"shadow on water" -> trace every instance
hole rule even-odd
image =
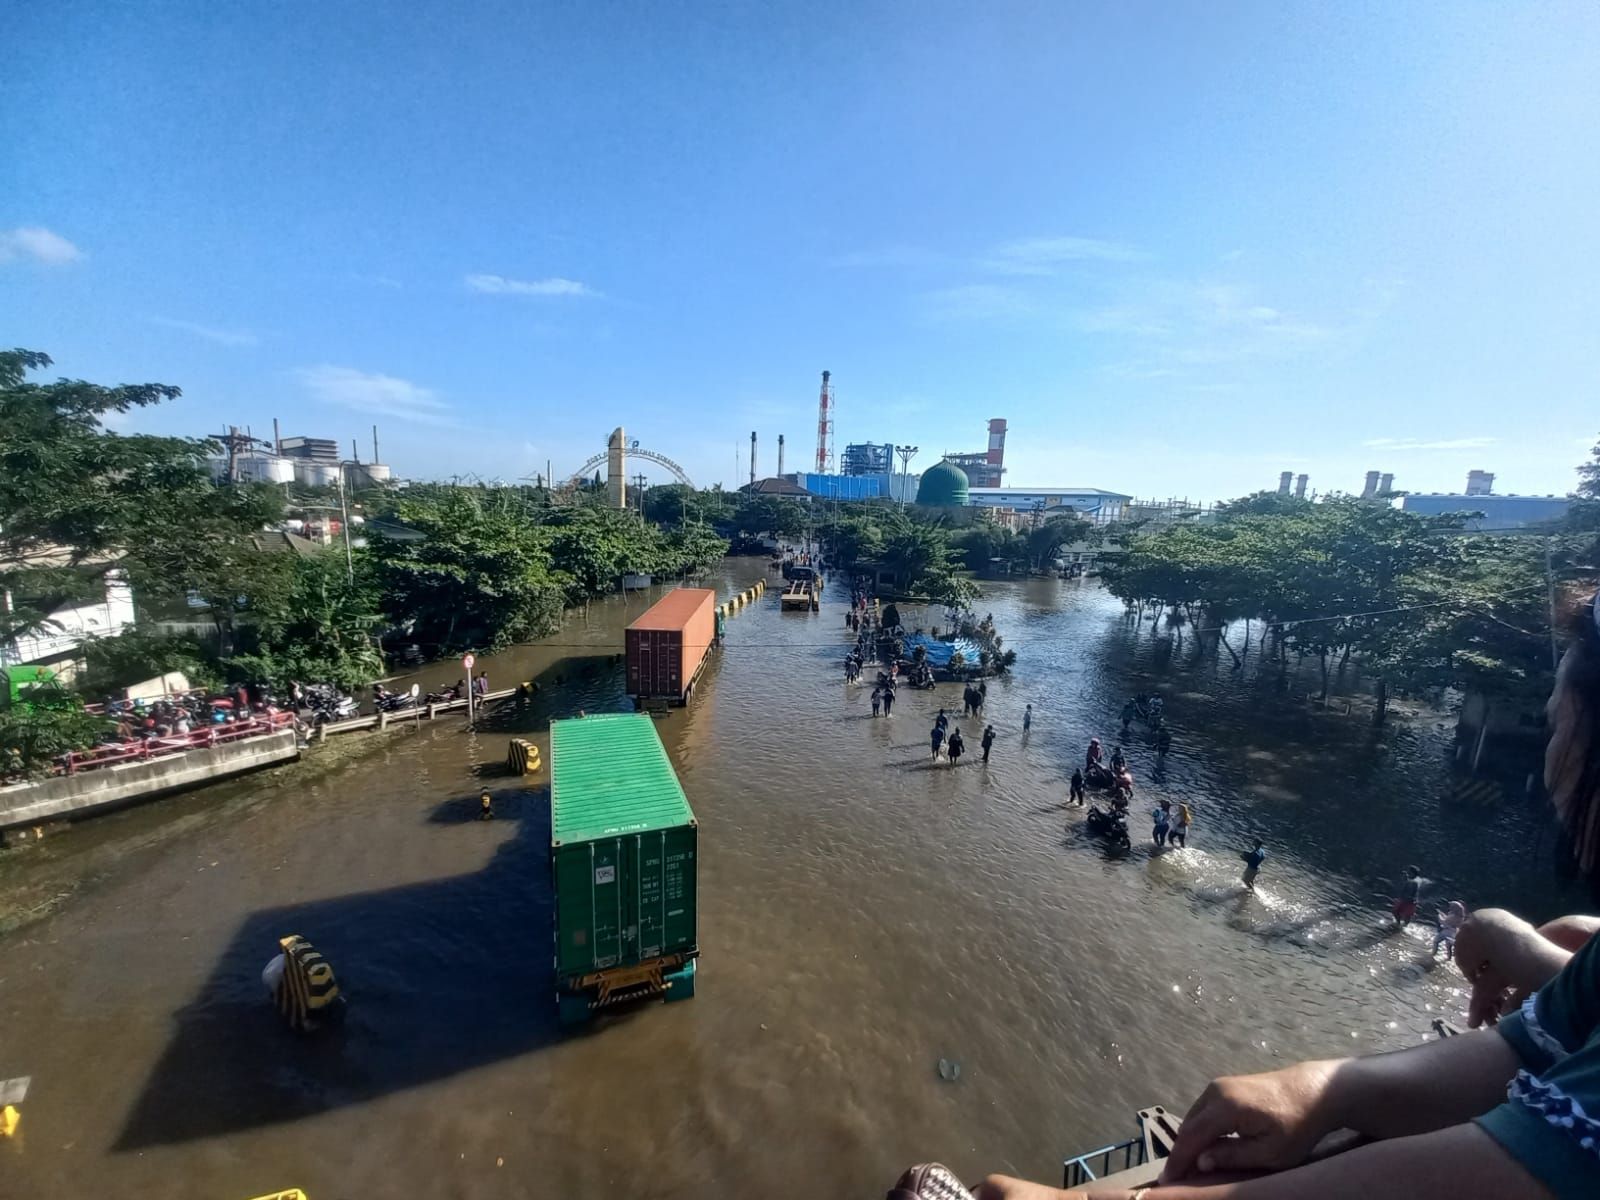
[[[255,912],[240,925],[198,996],[175,1014],[175,1029],[115,1145],[120,1151],[181,1142],[317,1115],[538,1050],[560,1037],[553,996],[553,969],[546,939],[553,915],[545,861],[549,836],[548,791],[502,791],[495,796],[497,819],[519,819],[518,835],[501,846],[487,867],[474,874]],[[287,1030],[267,1001],[260,974],[281,936],[306,935],[332,962],[349,1003],[343,1029],[303,1038]],[[445,800],[427,820],[449,825],[476,815],[478,799],[475,795]]]

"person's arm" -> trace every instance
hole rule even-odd
[[[1335,1130],[1348,1128],[1373,1137],[1397,1137],[1439,1129],[1484,1113],[1500,1101],[1519,1064],[1517,1052],[1496,1032],[1444,1039],[1393,1053],[1352,1059],[1302,1063],[1275,1072],[1214,1080],[1185,1116],[1162,1177],[1176,1182],[1198,1171],[1285,1169],[1302,1163],[1319,1140]]]
[[[1143,1200],[1351,1200],[1534,1200],[1567,1200],[1550,1191],[1479,1128],[1469,1123],[1410,1138],[1370,1144],[1293,1170],[1243,1181],[1190,1185],[1159,1185],[1142,1189],[1101,1189],[1092,1186],[1084,1191],[1066,1191],[1000,1176],[990,1176],[975,1191],[976,1200]]]

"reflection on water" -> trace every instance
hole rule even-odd
[[[8,933],[0,959],[1,1075],[33,1074],[22,1145],[0,1147],[21,1190],[38,1197],[81,1196],[88,1182],[141,1195],[181,1177],[185,1193],[245,1196],[296,1185],[316,1196],[399,1194],[419,1184],[444,1195],[591,1195],[646,1180],[649,1194],[873,1194],[906,1163],[938,1156],[968,1174],[999,1168],[1050,1179],[1062,1154],[1127,1133],[1136,1107],[1185,1103],[1213,1072],[1414,1041],[1464,1001],[1451,968],[1428,961],[1429,927],[1388,930],[1384,902],[1402,865],[1418,861],[1445,897],[1554,911],[1533,812],[1453,807],[1443,799],[1448,742],[1431,720],[1374,734],[1360,719],[1304,711],[1269,671],[1239,671],[1133,623],[1091,585],[1036,581],[994,585],[984,605],[1020,656],[1015,676],[992,683],[984,722],[957,720],[974,751],[985,722],[1000,734],[990,764],[931,765],[926,732],[940,704],[959,712],[959,689],[903,693],[892,720],[871,718],[867,688],[843,683],[844,624],[834,591],[817,614],[781,614],[774,594],[729,620],[727,644],[689,708],[660,725],[703,826],[703,973],[693,1002],[624,1014],[571,1038],[553,1029],[544,794],[497,773],[509,734],[541,734],[550,717],[621,708],[620,629],[648,600],[596,604],[551,641],[488,660],[493,685],[538,677],[540,695],[470,731],[449,720],[331,745],[316,761],[115,816],[0,860],[6,894],[60,911]],[[1066,780],[1090,735],[1116,742],[1118,710],[1131,692],[1157,688],[1166,696],[1176,742],[1158,774],[1148,731],[1135,726],[1126,749],[1139,782],[1132,855],[1110,861],[1066,801]],[[256,977],[280,934],[302,932],[331,956],[351,1000],[349,1027],[335,1038],[300,1043],[279,1030]],[[1150,852],[1146,812],[1159,797],[1188,800],[1197,817],[1188,850]],[[1255,895],[1239,887],[1240,854],[1258,836],[1270,849]],[[496,789],[501,821],[463,821],[482,782]],[[762,565],[734,562],[718,585],[742,587]],[[420,673],[425,688],[460,674],[444,664]],[[961,1064],[957,1080],[940,1078],[940,1059]]]

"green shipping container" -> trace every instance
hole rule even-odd
[[[573,999],[593,1008],[637,995],[668,993],[668,999],[691,995],[697,943],[697,823],[651,718],[642,714],[606,714],[551,723],[552,816],[551,865],[555,897],[555,959],[564,1012]]]

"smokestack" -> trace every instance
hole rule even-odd
[[[379,453],[378,428],[375,423],[372,427],[373,451],[372,463],[376,464],[382,462]]]
[[[358,464],[359,464],[359,456],[357,442],[355,438],[352,438],[352,462]]]
[[[753,430],[750,435],[750,465],[749,469],[750,475],[749,480],[751,485],[754,485],[756,481],[756,463],[757,433]]]
[[[279,422],[277,418],[273,418],[274,440],[273,438],[274,456],[281,455],[281,439],[279,429]]]
[[[784,435],[780,433],[777,439],[777,470],[776,474],[781,478],[784,474],[785,440]]]
[[[1308,482],[1308,475],[1304,473],[1297,475],[1295,482],[1294,493],[1295,498],[1302,500],[1306,498],[1306,494]]]
[[[989,424],[989,437],[987,459],[987,465],[998,468],[1003,465],[1004,448],[1008,422],[1004,419],[990,419]]]
[[[1372,499],[1376,492],[1380,475],[1380,471],[1373,470],[1366,472],[1364,488],[1361,494],[1361,499]]]
[[[1466,489],[1466,494],[1471,496],[1491,494],[1495,477],[1494,473],[1478,469],[1469,470]]]
[[[1288,495],[1290,492],[1293,475],[1292,471],[1284,471],[1280,473],[1279,482],[1277,491],[1279,495]]]
[[[1379,494],[1387,494],[1393,490],[1393,485],[1394,475],[1391,473],[1383,473],[1380,478],[1378,488]]]

